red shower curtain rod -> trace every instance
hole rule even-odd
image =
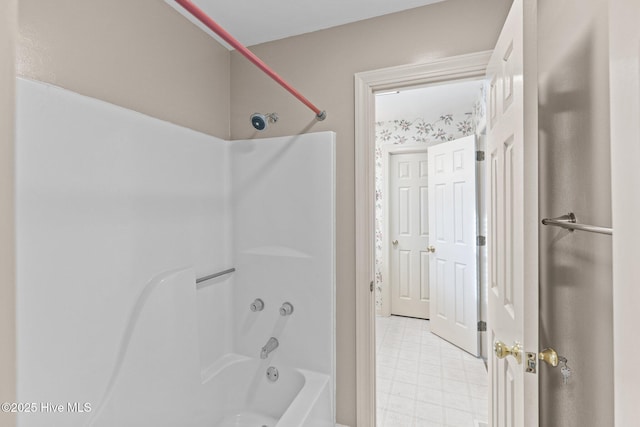
[[[243,55],[250,61],[298,99],[309,108],[316,113],[316,118],[323,121],[326,117],[326,112],[319,109],[305,97],[288,83],[260,59],[243,45],[223,28],[212,19],[201,9],[190,0],[174,0],[179,4],[196,18]]]

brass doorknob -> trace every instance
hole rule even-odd
[[[522,351],[520,343],[516,343],[511,347],[507,346],[507,345],[500,341],[496,341],[494,344],[494,352],[497,358],[502,359],[508,356],[513,356],[516,360],[519,365],[522,359],[521,358]]]
[[[397,246],[398,244],[398,240],[393,240],[395,241],[392,241],[393,246]]]
[[[553,367],[557,367],[559,362],[559,357],[557,353],[554,349],[550,348],[546,348],[539,353],[539,359],[543,361]]]
[[[434,246],[431,246],[427,247],[427,252],[435,253],[436,249]]]

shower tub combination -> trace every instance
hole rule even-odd
[[[322,415],[330,412],[330,394],[328,376],[305,370],[282,367],[278,369],[279,377],[276,383],[270,381],[265,374],[268,368],[266,362],[234,354],[226,357],[221,362],[220,371],[216,372],[204,385],[206,402],[224,402],[221,406],[222,410],[214,411],[206,418],[215,420],[220,427],[259,426],[277,427],[312,426],[335,426],[326,420],[322,421]]]
[[[196,368],[198,347],[196,334],[197,318],[191,307],[196,303],[197,292],[194,283],[195,273],[190,267],[163,274],[149,282],[137,299],[127,321],[127,326],[118,350],[118,355],[105,392],[98,407],[91,413],[87,424],[94,427],[152,425],[156,426],[283,427],[307,426],[312,427],[333,426],[329,416],[331,408],[330,376],[319,373],[278,364],[274,354],[262,354],[260,358],[231,353],[225,354],[204,372],[198,372]]]
[[[334,134],[329,132],[261,140],[225,141],[42,83],[19,78],[17,118],[18,364],[18,402],[89,403],[91,412],[18,414],[18,426],[27,427],[62,425],[68,426],[323,427],[335,426],[334,273]],[[197,278],[232,268],[237,270],[196,284]],[[279,344],[261,350],[272,336]],[[252,309],[256,299],[263,301],[263,309]],[[296,309],[280,313],[286,302]]]

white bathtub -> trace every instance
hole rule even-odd
[[[330,413],[330,403],[329,376],[317,373],[278,365],[267,360],[255,359],[236,354],[228,354],[220,359],[205,374],[199,417],[203,424],[219,427],[281,427],[334,426],[326,417]],[[267,379],[266,372],[271,365],[278,369],[279,376],[277,381],[272,382]]]
[[[328,375],[278,364],[278,354],[263,360],[232,353],[219,357],[202,375],[198,356],[197,323],[194,311],[195,303],[195,276],[192,269],[182,269],[163,274],[152,280],[141,293],[129,317],[112,372],[103,396],[93,408],[86,424],[75,414],[68,414],[68,425],[85,425],[93,427],[265,427],[334,427],[331,382]],[[267,368],[275,366],[279,372],[278,381],[270,382],[266,376]],[[46,415],[41,425],[53,425],[51,415]]]

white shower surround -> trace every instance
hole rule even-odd
[[[196,408],[206,384],[215,384],[221,361],[260,364],[259,350],[272,335],[279,339],[280,345],[265,362],[288,372],[307,373],[302,388],[288,408],[303,418],[277,425],[333,426],[335,418],[334,272],[334,134],[330,132],[262,140],[225,141],[42,83],[19,79],[17,112],[18,400],[22,402],[91,403],[92,413],[20,413],[20,427],[59,425],[80,426],[104,413],[113,425],[139,425],[123,411],[109,411],[109,402],[135,373],[169,366],[171,372],[145,385],[140,380],[132,409],[138,418],[145,410],[160,418],[153,425],[171,425],[171,417],[179,417],[181,425],[212,425],[216,420],[198,419]],[[158,401],[172,397],[161,390],[176,386],[184,392],[168,412],[157,407]],[[196,286],[193,279],[231,267],[237,272]],[[277,308],[287,300],[296,307],[292,316],[280,317]],[[265,300],[265,310],[253,313],[248,306],[257,297]],[[135,305],[145,287],[152,288],[145,304]],[[144,338],[165,347],[159,358]],[[238,383],[216,384],[231,391]],[[103,400],[112,376],[112,393]],[[126,330],[131,330],[130,340],[123,339]]]

